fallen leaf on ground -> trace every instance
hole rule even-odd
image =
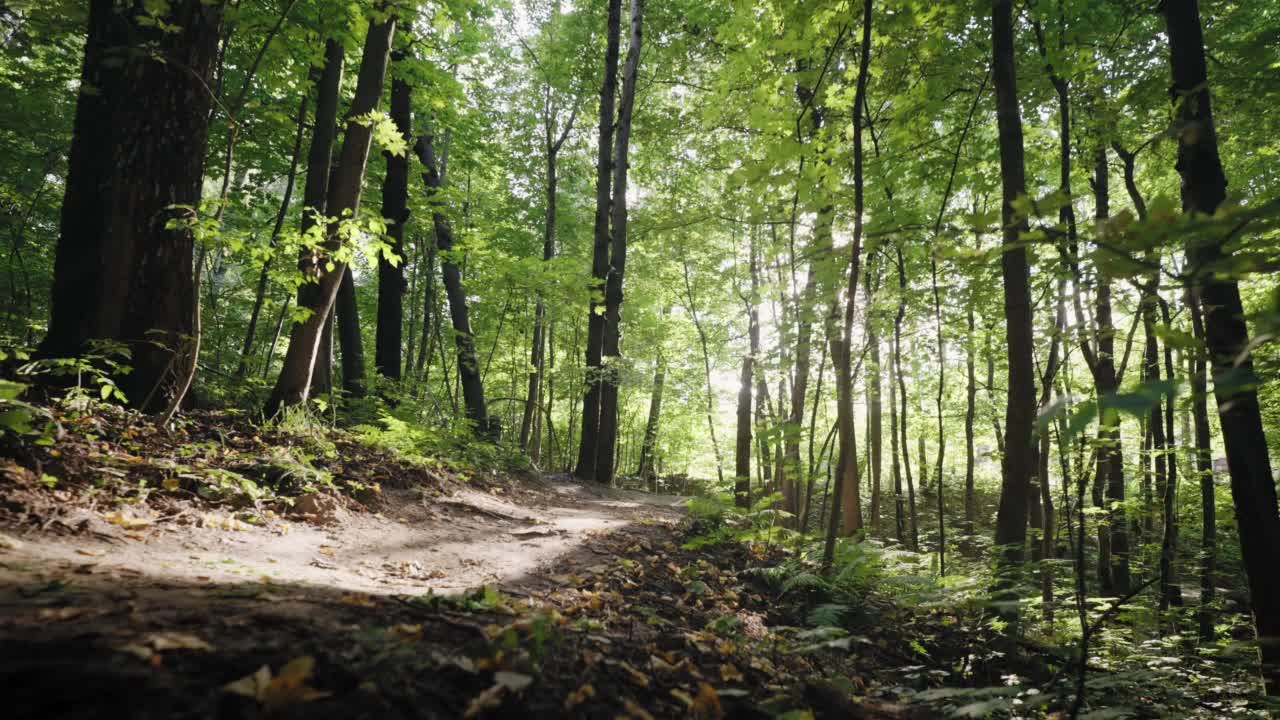
[[[707,683],[701,683],[697,694],[690,709],[691,714],[697,717],[718,719],[723,718],[724,714],[720,704],[718,694],[714,687]]]
[[[720,667],[720,672],[722,679],[726,682],[741,682],[744,678],[741,672],[731,663],[723,663]]]
[[[207,651],[213,651],[214,647],[207,642],[196,636],[190,634],[177,632],[156,632],[145,636],[145,643],[157,651],[181,649]]]
[[[310,656],[302,656],[289,661],[274,677],[269,666],[264,665],[253,673],[223,686],[226,691],[254,699],[268,707],[274,707],[311,701],[327,697],[332,694],[310,687],[307,683],[314,671],[315,659]]]
[[[377,607],[377,603],[368,595],[356,593],[347,593],[341,596],[340,601],[343,604],[358,607],[369,608],[373,608]]]
[[[108,522],[117,525],[126,529],[135,529],[149,526],[153,524],[153,520],[148,518],[131,516],[120,511],[104,514],[103,519]]]
[[[626,717],[636,720],[654,720],[654,717],[636,702],[628,698],[624,698],[623,703],[624,708],[627,714]]]
[[[573,691],[565,698],[564,705],[565,709],[570,709],[584,702],[596,694],[593,684],[585,683],[577,689]]]
[[[60,608],[41,608],[37,613],[37,617],[44,621],[58,622],[73,619],[89,612],[89,608],[65,607]]]

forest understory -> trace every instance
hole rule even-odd
[[[976,717],[1011,709],[1067,718],[1076,676],[1070,653],[1025,638],[1011,653],[977,604],[946,600],[947,587],[924,596],[894,595],[889,586],[868,582],[856,608],[832,604],[814,580],[818,569],[799,545],[743,539],[734,522],[683,498],[608,487],[535,472],[464,471],[447,461],[411,461],[342,430],[259,428],[229,413],[195,413],[173,434],[156,433],[144,415],[106,407],[94,415],[60,416],[62,435],[56,447],[27,444],[7,447],[0,473],[0,670],[14,718],[505,717],[517,712],[534,717],[879,718]],[[1144,677],[1098,667],[1090,687],[1099,706],[1174,668],[1156,667]],[[1220,685],[1220,696],[1199,695],[1177,714],[1249,713],[1248,686]],[[1169,716],[1168,698],[1162,689],[1150,716]]]

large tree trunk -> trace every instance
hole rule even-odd
[[[1031,297],[1027,249],[1021,243],[1021,235],[1028,230],[1027,220],[1015,211],[1014,204],[1026,191],[1022,128],[1016,85],[1016,68],[1011,0],[992,0],[992,70],[995,88],[1002,185],[1002,237],[1005,248],[1002,254],[1002,273],[1008,356],[1008,380],[1002,489],[997,519],[995,543],[1001,548],[1002,572],[1014,573],[1023,556],[1027,527],[1027,510],[1030,476],[1035,472],[1034,453],[1031,437],[1036,415]]]
[[[1256,391],[1251,383],[1242,383],[1233,378],[1252,376],[1250,345],[1237,280],[1213,271],[1225,256],[1222,241],[1209,242],[1198,236],[1188,242],[1187,252],[1198,300],[1204,311],[1205,340],[1213,363],[1214,387],[1229,469],[1242,554],[1248,579],[1262,658],[1262,674],[1268,695],[1280,695],[1280,575],[1274,571],[1274,551],[1280,547],[1280,517]],[[1170,44],[1174,99],[1177,106],[1178,171],[1184,212],[1212,215],[1225,198],[1226,182],[1219,155],[1211,107],[1202,30],[1196,0],[1166,0],[1161,4]]]
[[[439,196],[444,180],[441,165],[437,163],[432,135],[419,136],[416,146],[418,156],[424,167],[423,178],[432,207],[433,227],[441,262],[442,279],[448,303],[451,322],[454,331],[458,374],[467,417],[472,424],[476,433],[495,440],[500,430],[492,423],[488,413],[469,315],[466,294],[463,284],[461,270],[453,254],[454,240],[452,228],[444,212]]]
[[[621,380],[621,312],[627,248],[627,184],[629,165],[628,158],[639,63],[642,44],[642,21],[644,0],[630,0],[630,36],[623,76],[616,128],[613,163],[610,246],[610,260],[605,289],[604,334],[602,349],[604,369],[600,390],[600,408],[595,476],[595,481],[608,485],[613,484],[615,469],[614,457],[619,427],[619,387]]]
[[[297,126],[290,165],[286,178],[286,185],[268,244],[269,250],[273,251],[283,227],[293,195],[305,132],[307,108],[309,95],[305,92],[300,101]],[[255,299],[246,328],[239,361],[233,377],[238,381],[244,379],[248,371],[248,362],[252,353],[258,324],[265,301],[266,293],[269,282],[269,272],[274,260],[274,254],[270,254],[264,262],[260,271],[255,293]]]
[[[386,224],[392,253],[400,259],[393,263],[383,256],[379,257],[378,270],[377,320],[375,342],[375,366],[378,373],[391,380],[399,380],[402,375],[403,298],[406,292],[404,230],[409,217],[408,200],[409,158],[407,152],[398,154],[385,152],[386,171],[382,188],[382,215]],[[399,133],[407,140],[412,131],[411,88],[407,80],[393,76],[390,101],[390,117]],[[394,61],[402,61],[402,55],[393,56]]]
[[[614,112],[617,89],[617,73],[619,58],[621,14],[621,0],[609,0],[606,33],[606,49],[603,78],[600,95],[596,176],[596,200],[593,242],[592,276],[594,286],[604,295],[609,268],[610,236],[611,166],[613,146]],[[606,322],[597,299],[593,294],[589,310],[585,366],[587,391],[584,396],[581,436],[574,476],[586,480],[595,479],[600,419],[600,409],[603,378],[603,348]]]
[[[312,314],[293,328],[283,367],[266,409],[268,415],[274,415],[281,406],[303,403],[309,398],[316,357],[321,345],[322,330],[347,268],[345,263],[334,263],[331,270],[326,267],[332,253],[337,250],[340,241],[335,232],[327,232],[322,255],[318,262],[317,295],[306,307]],[[359,208],[363,180],[372,138],[372,127],[350,122],[346,128],[337,172],[329,189],[329,206],[325,211],[332,217],[341,217],[348,212],[355,213]],[[349,112],[349,118],[366,115],[377,108],[388,63],[396,19],[394,14],[381,23],[371,24],[367,33],[355,94]]]
[[[131,350],[130,371],[119,383],[133,405],[148,411],[167,407],[170,388],[152,392],[184,368],[179,356],[194,328],[193,230],[183,222],[200,203],[211,104],[210,85],[217,56],[223,3],[198,0],[172,0],[157,21],[142,23],[143,10],[131,3],[126,10],[111,0],[92,0],[54,269],[49,331],[38,350],[41,357],[70,357],[84,353],[90,339],[121,341]]]

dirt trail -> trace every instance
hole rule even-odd
[[[488,492],[460,485],[438,498],[411,490],[385,490],[378,513],[331,508],[322,522],[277,522],[266,528],[248,525],[219,526],[216,519],[188,517],[185,524],[163,522],[130,530],[128,539],[103,540],[92,536],[43,533],[7,534],[0,546],[0,603],[16,589],[69,573],[80,576],[120,577],[128,584],[148,581],[215,585],[242,582],[314,586],[370,595],[413,595],[454,592],[490,583],[514,591],[569,555],[590,549],[593,536],[631,524],[674,520],[681,498],[584,485],[563,476],[547,476],[490,487]]]

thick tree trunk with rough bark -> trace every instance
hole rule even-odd
[[[609,267],[605,286],[604,331],[602,350],[603,374],[600,387],[600,408],[595,477],[595,481],[608,485],[613,483],[615,471],[615,450],[617,446],[619,422],[619,393],[621,366],[621,308],[624,300],[623,287],[627,250],[627,196],[630,140],[642,41],[642,24],[644,0],[630,0],[630,35],[623,75],[614,142]]]
[[[1235,379],[1253,374],[1249,340],[1237,280],[1211,271],[1225,256],[1221,240],[1209,241],[1193,235],[1187,249],[1197,297],[1204,311],[1205,340],[1212,360],[1215,393],[1230,475],[1242,554],[1249,585],[1262,658],[1262,675],[1268,695],[1280,695],[1280,575],[1274,571],[1274,551],[1280,547],[1280,517],[1256,389]],[[1180,173],[1182,202],[1185,213],[1212,215],[1226,197],[1226,180],[1219,155],[1210,100],[1202,29],[1196,0],[1165,0],[1161,4],[1169,37],[1178,145],[1177,169]]]
[[[614,113],[617,90],[617,72],[620,52],[621,0],[609,0],[607,15],[606,50],[600,96],[596,172],[596,200],[593,242],[592,276],[594,284],[603,297],[610,263],[610,237],[611,165],[613,151]],[[575,476],[585,480],[595,479],[603,372],[603,347],[605,331],[605,318],[600,309],[600,301],[593,296],[589,310],[586,349],[586,392],[583,399],[582,427]]]
[[[206,144],[213,99],[209,91],[218,52],[223,3],[198,0],[172,0],[158,22],[141,23],[141,6],[122,7],[111,0],[91,0],[89,19],[54,269],[49,332],[38,349],[41,357],[70,357],[84,353],[91,339],[123,342],[131,351],[131,372],[119,382],[133,406],[146,410],[164,409],[188,358],[181,358],[193,329],[195,298],[193,263],[194,232],[183,224],[200,204]]]
[[[318,296],[305,308],[311,311],[310,316],[293,328],[283,367],[266,409],[268,416],[274,415],[282,406],[303,403],[309,398],[316,357],[321,345],[322,330],[338,292],[338,288],[347,270],[345,263],[336,263],[331,271],[325,268],[327,256],[337,250],[338,237],[332,232],[327,232],[324,244],[324,259],[318,263]],[[329,189],[329,207],[325,210],[331,217],[340,217],[346,212],[356,212],[359,208],[363,179],[372,139],[372,127],[350,122],[346,128],[337,172]],[[350,118],[365,115],[376,109],[381,95],[396,22],[395,16],[390,16],[383,22],[369,26],[354,98],[349,111]]]
[[[409,217],[408,200],[409,158],[407,152],[396,155],[385,151],[386,171],[382,188],[382,215],[386,224],[392,253],[400,259],[394,263],[383,256],[379,256],[378,271],[377,319],[375,342],[375,367],[380,376],[397,381],[402,377],[403,303],[406,291],[404,230]],[[407,140],[412,133],[411,86],[405,78],[393,77],[390,100],[390,117],[399,133]],[[398,53],[393,56],[393,61],[401,61],[404,56]]]

